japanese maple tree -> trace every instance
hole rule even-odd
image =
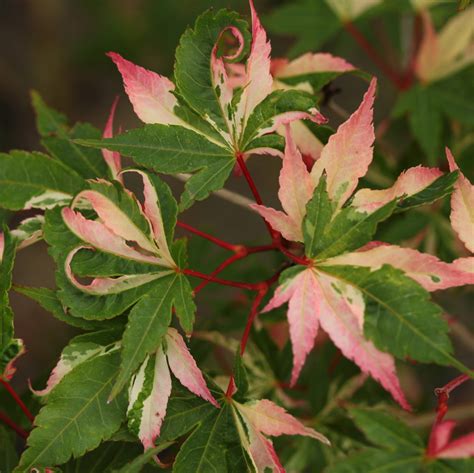
[[[30,210],[28,218],[0,233],[0,381],[32,424],[30,431],[1,408],[0,419],[27,442],[14,471],[147,471],[160,468],[175,472],[247,472],[318,471],[338,472],[401,471],[471,471],[474,433],[453,434],[456,422],[446,418],[449,393],[474,377],[473,371],[455,355],[443,310],[429,293],[474,284],[474,189],[447,146],[440,168],[415,163],[385,186],[372,186],[367,177],[376,159],[374,117],[378,82],[344,59],[323,52],[307,53],[292,59],[271,58],[270,41],[250,0],[250,24],[236,12],[208,10],[181,37],[172,79],[134,64],[115,52],[108,53],[123,79],[125,92],[143,126],[123,132],[114,130],[115,100],[103,133],[86,123],[70,127],[65,117],[45,104],[37,92],[31,95],[45,152],[14,151],[0,155],[0,206],[15,212]],[[10,385],[16,361],[27,348],[15,333],[8,293],[13,290],[34,300],[60,320],[84,332],[69,341],[43,387],[34,379],[28,407]],[[245,179],[255,202],[244,206],[264,220],[268,234],[256,235],[258,247],[226,242],[180,221],[182,213],[213,193],[221,193],[228,179]],[[460,34],[451,50],[447,45],[454,29],[472,17],[472,7],[461,13],[437,36],[424,2],[416,2],[424,33],[407,77],[392,77],[403,92],[398,111],[411,110],[411,83],[433,83],[468,66],[474,58],[462,48],[474,34]],[[437,391],[438,408],[429,437],[424,439],[402,422],[413,408],[396,367],[414,363],[448,366],[459,376]],[[450,259],[384,238],[382,230],[391,222],[422,209],[441,212],[441,204],[450,207],[451,236],[457,240],[457,256]],[[43,239],[56,266],[56,288],[28,287],[11,283],[16,252]],[[344,73],[367,83],[358,108],[334,129],[320,110],[330,83]],[[266,206],[246,164],[248,159],[277,160],[280,166],[278,197],[282,209]],[[213,313],[204,316],[198,296],[212,286],[228,286],[250,298],[245,319],[215,299]],[[326,6],[355,35],[353,21],[380,1],[331,1]],[[203,250],[192,245],[198,237],[232,254],[210,271],[194,264]],[[263,278],[233,269],[234,263],[266,252],[270,277]],[[162,175],[176,176],[187,181],[178,202]],[[194,238],[176,238],[177,227]],[[228,328],[229,318],[241,318]],[[211,217],[218,226],[219,214]]]

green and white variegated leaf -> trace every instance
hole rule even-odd
[[[331,222],[326,224],[324,229],[312,246],[314,257],[319,260],[323,260],[340,254],[358,249],[371,241],[376,231],[378,224],[388,218],[392,214],[396,207],[397,201],[393,200],[371,213],[361,212],[351,206],[343,208],[334,217]]]
[[[73,195],[86,187],[86,183],[81,177],[61,163],[44,154],[36,152],[13,151],[8,154],[0,153],[0,206],[12,210],[16,210],[36,208],[45,209],[69,203]]]
[[[176,313],[182,326],[187,333],[191,333],[194,320],[195,306],[192,296],[192,289],[184,274],[174,273],[155,281],[149,291],[143,295],[129,313],[127,326],[123,335],[122,363],[120,372],[111,395],[115,396],[128,382],[133,374],[147,356],[157,350],[167,332],[171,319],[172,308]]]
[[[313,196],[306,206],[306,214],[303,220],[302,229],[304,238],[305,250],[305,255],[312,259],[317,253],[319,244],[319,240],[326,230],[332,219],[334,211],[333,205],[326,190],[326,180],[323,176],[314,191]]]
[[[183,339],[175,329],[169,328],[167,333],[166,340],[153,355],[147,357],[132,380],[129,391],[128,423],[130,430],[138,436],[145,449],[152,448],[160,432],[163,421],[165,417],[168,403],[172,388],[171,373],[190,391],[213,404],[217,408],[221,408],[207,387],[205,380],[195,361],[189,352]]]
[[[76,140],[83,139],[99,139],[102,133],[89,124],[83,123],[77,123],[72,129],[68,126],[66,117],[62,114],[48,107],[37,92],[32,92],[32,103],[36,113],[36,121],[38,130],[42,138],[42,144],[57,161],[61,162],[69,169],[86,179],[108,177],[108,167],[100,151],[94,149],[82,147],[76,143]]]
[[[236,156],[257,153],[280,154],[281,142],[262,145],[259,139],[273,132],[281,125],[300,119],[306,119],[319,123],[326,121],[315,108],[316,98],[303,91],[278,91],[272,94],[272,77],[270,73],[270,44],[251,2],[252,26],[252,42],[245,66],[241,64],[243,72],[241,86],[234,89],[226,67],[245,57],[250,42],[246,24],[237,14],[226,10],[206,12],[197,19],[194,29],[189,29],[182,37],[177,51],[174,77],[177,85],[167,78],[129,62],[116,53],[109,53],[122,75],[126,91],[135,111],[141,120],[149,125],[108,140],[82,140],[77,143],[97,148],[103,147],[133,158],[138,163],[166,174],[195,173],[186,184],[180,207],[185,210],[196,200],[201,200],[223,186],[236,162]],[[221,51],[223,33],[231,34],[237,42],[237,52],[227,55]]]
[[[306,53],[290,61],[283,59],[277,60],[273,65],[272,71],[278,88],[293,87],[309,87],[315,92],[319,92],[322,88],[326,84],[342,74],[356,70],[354,66],[342,58],[326,53]]]
[[[117,350],[105,355],[92,358],[78,366],[62,379],[58,386],[48,396],[46,404],[35,419],[35,426],[28,438],[26,450],[21,457],[19,466],[13,471],[17,473],[29,472],[33,468],[38,468],[64,464],[72,457],[78,457],[95,448],[102,442],[112,437],[125,419],[126,407],[126,396],[120,396],[110,402],[106,402],[111,386],[117,374],[120,359]]]
[[[46,216],[46,239],[51,247],[51,252],[58,265],[57,282],[60,289],[59,298],[72,316],[90,319],[105,319],[115,317],[130,308],[148,293],[155,291],[172,281],[170,295],[183,328],[188,334],[192,330],[195,308],[192,298],[192,290],[185,276],[175,270],[177,266],[184,267],[186,263],[183,242],[172,243],[177,211],[176,204],[167,186],[156,177],[142,171],[127,170],[138,174],[142,179],[144,186],[144,202],[142,207],[133,195],[121,188],[118,182],[113,185],[103,182],[94,182],[91,189],[77,195],[75,202],[87,200],[100,217],[100,221],[87,219],[82,213],[70,209],[48,212]],[[92,282],[86,285],[79,281],[78,277],[93,278]],[[134,241],[141,252],[127,245],[128,241]],[[162,285],[160,279],[166,279]]]
[[[12,282],[12,274],[17,244],[14,238],[5,226],[4,233],[0,232],[0,378],[10,379],[13,375],[15,371],[14,362],[24,351],[22,340],[14,338],[14,327],[13,312],[10,306],[9,299],[9,292]]]
[[[209,193],[222,187],[230,174],[235,163],[235,159],[231,149],[223,145],[215,144],[196,132],[183,127],[172,125],[153,124],[121,134],[107,140],[83,141],[86,145],[100,148],[105,147],[110,150],[119,152],[121,155],[131,157],[137,164],[142,165],[157,172],[168,174],[189,173],[196,173],[187,181],[181,203],[182,210],[189,207],[194,200],[201,200],[207,197]]]
[[[264,473],[266,467],[281,466],[272,444],[266,436],[293,435],[304,435],[326,442],[325,438],[311,428],[306,427],[282,408],[268,400],[264,400],[245,403],[229,402],[222,391],[211,388],[212,394],[221,405],[221,409],[216,409],[208,403],[191,395],[173,382],[173,388],[167,411],[167,415],[162,427],[161,434],[162,441],[173,440],[191,432],[177,455],[173,470],[182,473],[190,471],[202,473],[212,471],[225,473],[230,471]]]
[[[153,287],[153,281],[148,283],[122,292],[109,295],[100,295],[87,293],[74,285],[66,274],[66,259],[70,253],[82,245],[82,241],[69,231],[63,220],[59,209],[54,209],[46,213],[45,232],[45,240],[50,246],[50,252],[57,264],[56,281],[59,289],[58,296],[61,302],[71,316],[84,318],[91,320],[112,318],[122,313],[134,304]],[[81,250],[90,253],[98,253],[92,258],[93,264],[90,272],[87,263],[80,265],[83,271],[76,275],[82,277],[92,277],[113,278],[121,274],[140,274],[154,272],[159,276],[158,267],[154,265],[147,265],[113,256],[105,253],[91,250]],[[96,263],[98,258],[104,265],[99,267]],[[71,266],[74,268],[74,258]],[[90,258],[82,258],[83,261]]]
[[[31,245],[39,241],[43,238],[44,215],[36,215],[36,216],[28,218],[20,222],[20,223],[15,229],[11,231],[12,236],[17,240],[18,244],[18,249],[21,249]]]
[[[400,270],[386,264],[374,272],[367,268],[351,266],[328,266],[332,263],[328,261],[327,265],[319,265],[320,270],[351,286],[362,296],[364,303],[363,323],[365,336],[374,342],[379,349],[391,353],[402,360],[408,358],[422,362],[453,366],[465,373],[470,373],[469,369],[453,357],[453,350],[448,334],[448,324],[442,317],[442,310],[429,299],[429,293],[420,285]]]
[[[40,396],[47,396],[60,382],[65,376],[78,366],[92,358],[110,353],[115,350],[119,350],[119,345],[117,341],[120,336],[120,331],[114,329],[110,330],[105,329],[100,331],[82,335],[73,338],[63,350],[59,360],[49,377],[45,388],[41,390],[36,390],[32,389],[35,395]]]

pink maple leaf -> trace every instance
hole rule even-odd
[[[181,335],[173,328],[169,328],[166,337],[166,351],[162,346],[157,350],[156,354],[146,359],[137,373],[132,380],[130,387],[128,412],[130,428],[137,433],[145,449],[152,448],[156,439],[160,434],[161,427],[166,415],[167,406],[171,391],[171,372],[189,391],[213,404],[217,408],[221,407],[208,389],[203,375],[189,351]],[[147,368],[149,363],[153,363],[152,378],[152,389],[143,400],[141,395],[150,372]]]
[[[369,267],[373,271],[387,264],[399,269],[430,291],[474,283],[473,271],[465,269],[472,262],[462,259],[450,264],[443,262],[434,256],[397,246],[373,242],[358,250],[331,257],[312,265],[286,280],[277,288],[273,297],[262,311],[267,311],[288,303],[289,330],[293,353],[293,370],[291,376],[291,385],[295,384],[308,354],[313,348],[319,325],[324,329],[341,352],[382,385],[402,407],[409,408],[396,374],[395,363],[392,356],[377,349],[373,343],[365,338],[363,331],[365,304],[361,291],[354,286],[324,272],[324,266],[348,265]],[[309,176],[289,132],[280,177],[279,197],[285,212],[257,205],[252,205],[267,221],[287,239],[293,241],[303,241],[302,223],[306,213],[306,205],[324,173],[327,180],[327,193],[335,209],[333,218],[356,189],[359,179],[364,176],[373,156],[373,105],[376,81],[373,80],[360,106],[329,140]],[[438,169],[418,167],[407,171],[400,176],[393,187],[379,191],[362,190],[356,193],[352,208],[364,213],[370,213],[398,197],[415,194],[428,186],[442,174]]]
[[[311,428],[305,426],[298,420],[282,408],[271,401],[266,399],[250,402],[243,404],[234,402],[234,405],[243,419],[248,434],[248,438],[243,438],[243,444],[246,448],[258,472],[264,472],[268,468],[272,471],[280,473],[284,473],[285,471],[279,460],[272,443],[266,436],[295,435],[300,435],[310,437],[329,445],[329,441],[325,436]]]
[[[474,457],[474,432],[465,435],[451,441],[453,431],[456,426],[456,422],[452,420],[447,420],[436,425],[430,440],[430,446],[427,453],[428,456],[434,458],[449,459],[470,458]]]
[[[249,0],[252,22],[252,41],[249,55],[245,64],[234,66],[239,70],[238,81],[227,73],[227,61],[238,57],[243,47],[244,38],[239,30],[233,26],[225,29],[235,37],[238,44],[237,52],[229,56],[217,56],[217,45],[213,49],[211,57],[211,75],[213,86],[219,90],[218,97],[227,129],[221,129],[207,116],[203,117],[222,137],[228,146],[237,152],[249,117],[255,109],[273,90],[273,78],[271,74],[271,47],[253,4],[253,0]],[[114,52],[107,53],[117,66],[122,76],[126,92],[138,117],[145,123],[151,123],[182,126],[203,135],[203,130],[197,129],[179,117],[176,113],[179,101],[174,94],[175,84],[165,77],[136,65]],[[273,118],[271,126],[258,130],[257,137],[274,132],[278,127],[295,120],[308,119],[321,124],[327,120],[313,106],[310,110],[285,112]],[[275,154],[279,151],[265,147],[251,152]],[[234,90],[237,83],[243,88],[235,104]],[[212,137],[205,135],[209,140],[213,141]],[[216,141],[219,146],[223,144]]]
[[[450,217],[452,226],[468,250],[474,254],[474,185],[470,183],[468,179],[460,171],[450,150],[446,147],[446,153],[449,165],[450,171],[459,171],[459,176],[454,188],[451,198],[451,213]]]

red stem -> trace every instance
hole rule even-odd
[[[216,276],[221,272],[227,267],[236,261],[241,259],[244,257],[238,254],[234,254],[234,255],[230,257],[220,264],[209,276],[210,278],[214,278]],[[211,281],[209,278],[208,280],[204,280],[197,286],[196,286],[193,291],[195,295],[196,294],[201,291],[204,287],[208,285]]]
[[[182,272],[184,274],[202,279],[211,282],[222,285],[244,289],[249,290],[255,291],[259,289],[260,284],[254,284],[234,281],[216,278],[211,275],[207,275],[203,273],[189,269],[183,269]]]
[[[214,277],[216,276],[231,264],[252,254],[279,249],[273,245],[261,245],[263,246],[247,247],[241,247],[240,251],[227,259],[220,264],[209,276]],[[206,286],[212,281],[209,280],[203,280],[199,285],[194,288],[194,294],[196,294],[202,290]]]
[[[210,241],[219,246],[232,252],[236,252],[238,248],[238,245],[234,245],[221,240],[211,235],[201,231],[183,222],[178,221],[176,225],[190,232]]]
[[[34,420],[34,417],[27,407],[16,392],[8,382],[2,379],[0,379],[0,383],[4,385],[4,386],[20,408],[26,416],[30,421],[32,424]]]
[[[391,66],[387,64],[383,58],[379,54],[366,39],[356,26],[352,22],[348,21],[343,26],[359,45],[377,66],[392,82],[398,89],[402,90],[405,86],[404,81]]]
[[[258,308],[262,300],[268,291],[269,287],[269,283],[265,283],[265,284],[262,288],[258,290],[257,294],[252,304],[251,308],[244,331],[241,341],[240,352],[241,356],[244,354],[252,326],[255,319],[258,314]]]
[[[19,426],[5,414],[1,411],[0,412],[0,420],[8,426],[24,439],[27,439],[28,435],[28,433]]]
[[[272,284],[278,280],[282,270],[280,270],[270,278],[262,283],[258,284],[257,294],[253,301],[244,331],[241,339],[240,350],[241,357],[244,354],[250,334],[252,326],[259,312],[258,310],[259,306]],[[232,397],[235,385],[233,374],[229,379],[229,383],[226,392],[226,397]]]
[[[242,152],[236,152],[236,158],[240,168],[247,182],[255,200],[257,204],[262,205],[263,203],[262,199],[259,193],[255,183],[245,163]],[[269,232],[273,242],[276,242],[280,241],[280,234],[274,230],[268,222],[264,218],[264,222]]]
[[[426,455],[430,457],[436,456],[436,438],[435,434],[437,428],[442,421],[448,411],[448,401],[450,392],[452,391],[470,379],[469,375],[462,374],[440,388],[436,388],[435,391],[438,401],[437,400],[436,416],[431,429]]]

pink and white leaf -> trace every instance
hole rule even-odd
[[[166,415],[168,401],[171,393],[172,385],[170,372],[163,349],[160,347],[157,351],[154,357],[153,382],[151,392],[140,406],[139,395],[146,381],[146,369],[149,359],[148,357],[142,365],[138,373],[132,381],[129,393],[129,407],[127,412],[129,419],[129,426],[132,431],[138,432],[138,436],[143,445],[145,450],[154,447],[155,440],[159,436],[162,424]]]
[[[429,451],[429,456],[437,458],[449,459],[464,458],[470,458],[474,457],[474,432],[463,436],[451,441],[452,432],[456,426],[456,421],[448,420],[437,425],[433,433],[432,446],[433,451]]]
[[[428,168],[420,165],[420,166],[410,168],[400,174],[393,186],[389,188],[381,190],[363,189],[359,190],[355,195],[352,205],[361,211],[371,213],[394,199],[398,197],[408,197],[420,192],[431,184],[443,174],[438,168]]]
[[[474,274],[474,256],[470,257],[467,257],[459,258],[453,261],[453,265],[457,270],[465,272],[472,274]]]
[[[301,232],[301,227],[306,211],[306,205],[311,198],[314,190],[314,186],[309,173],[304,163],[300,152],[293,141],[289,127],[287,127],[286,134],[286,144],[282,167],[279,177],[279,189],[278,196],[283,208],[287,214],[295,223]]]
[[[5,246],[5,240],[4,233],[2,232],[0,232],[0,265],[3,259],[4,250]]]
[[[119,175],[121,168],[121,158],[119,153],[115,151],[111,151],[103,148],[102,153],[103,157],[109,168],[114,179],[120,180]],[[103,134],[103,138],[111,138],[114,136],[113,131],[113,125],[115,112],[118,101],[118,96],[114,101],[111,108],[110,112]]]
[[[472,25],[474,21],[474,8],[472,6],[453,16],[437,34],[429,13],[425,11],[420,12],[423,24],[423,35],[420,47],[415,62],[415,71],[418,77],[424,82],[432,82],[440,80],[451,75],[470,64],[474,63],[474,35]]]
[[[370,375],[383,386],[404,409],[410,410],[410,407],[404,395],[397,377],[395,363],[392,356],[377,349],[372,342],[364,337],[361,317],[365,308],[363,299],[361,294],[354,299],[354,291],[350,291],[351,297],[346,296],[348,289],[347,285],[337,279],[322,273],[318,273],[318,281],[320,285],[321,296],[318,300],[319,308],[319,323],[346,358],[350,359],[359,366],[362,371]]]
[[[287,214],[259,205],[250,206],[262,215],[273,228],[281,232],[284,237],[292,241],[303,241],[303,236],[301,226],[304,217],[306,213],[306,205],[311,198],[314,190],[314,185],[310,175],[304,163],[300,152],[293,141],[289,127],[286,128],[286,141],[285,150],[282,167],[279,178],[279,190],[278,195],[283,208]]]
[[[247,61],[243,85],[243,90],[242,95],[237,107],[235,118],[237,123],[241,130],[245,128],[248,118],[257,105],[267,96],[271,93],[273,80],[270,70],[270,60],[271,46],[265,31],[262,26],[254,6],[253,0],[250,0],[250,5],[252,21],[252,42],[250,54]]]
[[[57,364],[53,369],[47,381],[46,387],[41,390],[35,390],[30,386],[31,391],[37,396],[43,396],[48,395],[63,378],[76,367],[94,356],[98,355],[104,351],[104,347],[93,343],[83,342],[85,343],[73,343],[64,349]]]
[[[101,222],[87,219],[79,212],[67,207],[62,210],[62,216],[64,221],[70,230],[79,238],[93,247],[107,253],[114,254],[121,257],[141,262],[155,264],[165,266],[165,261],[157,257],[144,254],[127,245],[126,240],[117,235]]]
[[[144,195],[143,211],[150,223],[153,233],[155,241],[157,244],[161,254],[168,262],[171,267],[176,266],[169,250],[168,243],[166,237],[158,196],[155,188],[146,172],[138,170],[133,169],[124,171],[124,173],[128,173],[132,172],[137,174],[141,177],[143,185],[143,197]]]
[[[311,175],[316,186],[324,169],[327,175],[327,189],[329,196],[340,208],[352,194],[356,188],[359,179],[365,175],[373,158],[373,145],[375,137],[373,122],[373,107],[377,82],[376,78],[373,78],[359,108],[337,129],[336,133],[331,136],[321,152],[321,157],[313,168]]]
[[[249,206],[263,217],[271,226],[274,229],[282,234],[284,238],[290,241],[302,241],[303,239],[301,228],[299,228],[296,222],[283,212],[262,205],[254,204],[250,204]]]
[[[247,426],[249,438],[249,445],[248,450],[258,473],[267,473],[269,468],[272,473],[286,473],[277,455],[272,442],[263,435],[257,431],[247,422]]]
[[[14,236],[18,243],[17,249],[20,250],[32,245],[39,241],[43,238],[43,227],[45,219],[43,215],[35,215],[35,216],[27,218],[21,221],[19,225],[15,229],[11,231],[11,235]],[[0,263],[1,261],[1,253],[0,255]]]
[[[459,171],[460,173],[451,196],[451,213],[450,217],[452,226],[458,235],[460,239],[471,253],[474,253],[474,185],[470,183],[468,179]],[[449,165],[450,171],[460,170],[450,150],[446,147],[446,153]]]
[[[219,41],[216,42],[211,54],[211,67],[213,87],[217,90],[219,90],[218,97],[223,114],[226,121],[228,130],[232,130],[231,118],[233,114],[232,102],[234,89],[234,82],[228,76],[225,61],[231,60],[239,56],[244,46],[244,39],[239,29],[231,26],[223,30],[220,35],[221,38],[224,32],[230,32],[234,37],[238,45],[237,51],[232,56],[222,56],[218,57],[218,49]],[[231,140],[229,133],[225,132],[226,133],[220,132],[229,143]]]
[[[470,284],[474,284],[474,274],[463,269],[459,264],[447,263],[442,261],[435,256],[422,253],[414,249],[404,248],[395,245],[381,244],[366,250],[363,249],[356,252],[348,253],[332,258],[327,261],[327,265],[343,265],[368,267],[374,270],[381,268],[384,264],[388,264],[405,272],[407,276],[415,280],[428,291],[433,291]]]
[[[77,280],[72,270],[71,265],[73,259],[76,253],[82,249],[91,249],[90,247],[80,246],[71,251],[68,255],[65,261],[65,272],[67,277],[74,286],[83,292],[93,295],[104,295],[117,294],[143,285],[172,273],[172,271],[164,271],[157,273],[126,275],[115,277],[101,277],[93,279],[90,284],[83,284]]]
[[[291,61],[284,60],[277,62],[272,60],[272,71],[275,78],[282,79],[317,73],[332,72],[337,72],[341,73],[355,70],[355,67],[344,59],[327,53],[306,53]]]
[[[323,124],[327,123],[327,119],[320,113],[316,107],[312,107],[307,111],[291,111],[279,114],[273,117],[270,125],[265,128],[261,128],[256,135],[256,137],[260,137],[267,134],[272,133],[293,122],[300,120],[309,120],[317,124]]]
[[[326,444],[330,444],[328,440],[325,436],[311,428],[307,427],[281,407],[271,401],[266,399],[261,400],[238,405],[238,409],[249,424],[257,431],[266,435],[272,436],[289,435],[300,435],[310,437],[320,441]]]
[[[189,351],[181,335],[173,328],[169,328],[166,336],[167,348],[167,354],[168,362],[172,372],[181,383],[184,386],[196,395],[208,401],[219,409],[220,406],[210,392],[207,386],[203,375]]]
[[[290,382],[292,386],[296,383],[307,356],[313,348],[318,330],[319,305],[318,301],[321,296],[319,287],[314,273],[310,268],[301,272],[289,281],[277,288],[273,297],[262,311],[266,312],[281,305],[286,302],[289,303],[287,316],[289,323],[290,339],[291,339],[293,354],[293,367]]]
[[[135,242],[142,248],[152,253],[156,253],[157,248],[153,243],[149,235],[145,235],[119,207],[104,195],[99,192],[91,190],[85,190],[78,194],[74,200],[72,207],[74,208],[79,203],[85,201],[89,203],[100,218],[105,226],[117,235],[127,241],[131,241]]]
[[[309,156],[316,161],[320,156],[324,145],[322,143],[309,129],[302,121],[294,121],[289,124],[291,130],[291,134],[297,147],[304,156]],[[276,131],[284,137],[284,128],[282,127]]]
[[[154,124],[177,125],[183,125],[182,120],[175,115],[174,109],[178,104],[177,98],[173,94],[175,86],[169,79],[135,64],[125,59],[119,54],[110,51],[108,55],[116,65],[123,78],[125,90],[128,96],[136,114],[145,123]]]

